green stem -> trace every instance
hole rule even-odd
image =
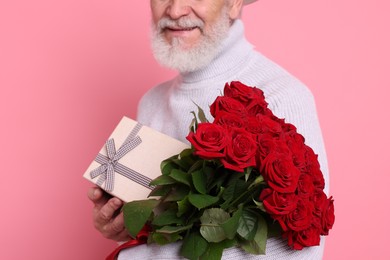
[[[248,191],[243,193],[231,203],[230,204],[228,208],[229,208],[234,205],[244,197],[247,196],[255,191],[253,188],[252,189],[248,189]]]
[[[264,182],[264,179],[261,175],[254,180],[250,185],[249,184],[248,191],[243,193],[231,203],[230,204],[228,208],[234,205],[244,197],[255,192],[258,186]]]

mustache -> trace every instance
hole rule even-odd
[[[176,20],[173,20],[166,17],[164,17],[158,22],[157,27],[157,28],[160,32],[166,28],[171,28],[173,27],[186,29],[187,28],[191,28],[198,27],[202,32],[204,27],[204,23],[203,21],[199,19],[195,19],[186,17],[182,17]]]

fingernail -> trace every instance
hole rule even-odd
[[[98,197],[99,193],[98,195],[99,192],[96,188],[93,192],[93,196],[94,198]]]
[[[113,203],[117,206],[121,206],[122,204],[122,202],[118,199],[114,198],[113,201]]]

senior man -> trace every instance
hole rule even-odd
[[[194,110],[194,102],[201,107],[208,107],[221,92],[226,82],[240,81],[247,85],[259,87],[263,90],[270,108],[276,115],[295,125],[300,133],[305,137],[307,143],[318,155],[328,192],[328,173],[326,156],[314,101],[311,93],[303,84],[280,67],[254,50],[251,44],[244,37],[244,26],[240,18],[242,7],[257,0],[151,0],[152,21],[152,47],[154,55],[158,62],[165,66],[180,71],[176,77],[153,88],[144,95],[139,104],[137,121],[185,142],[192,116],[189,112]],[[117,213],[123,203],[118,199],[108,197],[98,188],[91,188],[87,194],[94,204],[93,216],[95,227],[107,238],[119,241],[127,241],[129,237],[124,227],[123,215]],[[292,251],[280,237],[267,240],[266,255],[260,256],[250,255],[237,248],[224,250],[223,259],[322,259],[324,240],[320,245],[297,251]],[[180,259],[179,255],[180,243],[175,243],[164,246],[153,245],[141,245],[121,251],[117,259]]]

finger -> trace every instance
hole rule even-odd
[[[93,187],[89,188],[89,189],[87,194],[89,199],[93,202],[97,201],[98,200],[103,197],[103,193],[100,188],[96,187]]]
[[[111,223],[107,224],[104,228],[104,233],[106,234],[107,238],[113,239],[119,241],[129,240],[129,235],[126,229],[125,230],[124,222],[123,213],[121,213],[113,219]]]
[[[112,198],[106,203],[101,207],[95,206],[94,209],[94,220],[96,228],[100,230],[110,222],[112,221],[117,210],[120,209],[123,204],[123,202],[117,198],[113,197],[115,198]]]
[[[121,213],[117,215],[109,225],[109,228],[112,233],[118,233],[122,232],[125,228],[124,221],[124,217],[122,211]]]
[[[105,205],[110,197],[105,195],[104,191],[98,187],[91,187],[88,191],[88,198],[94,203],[95,207],[99,208],[99,209]]]

